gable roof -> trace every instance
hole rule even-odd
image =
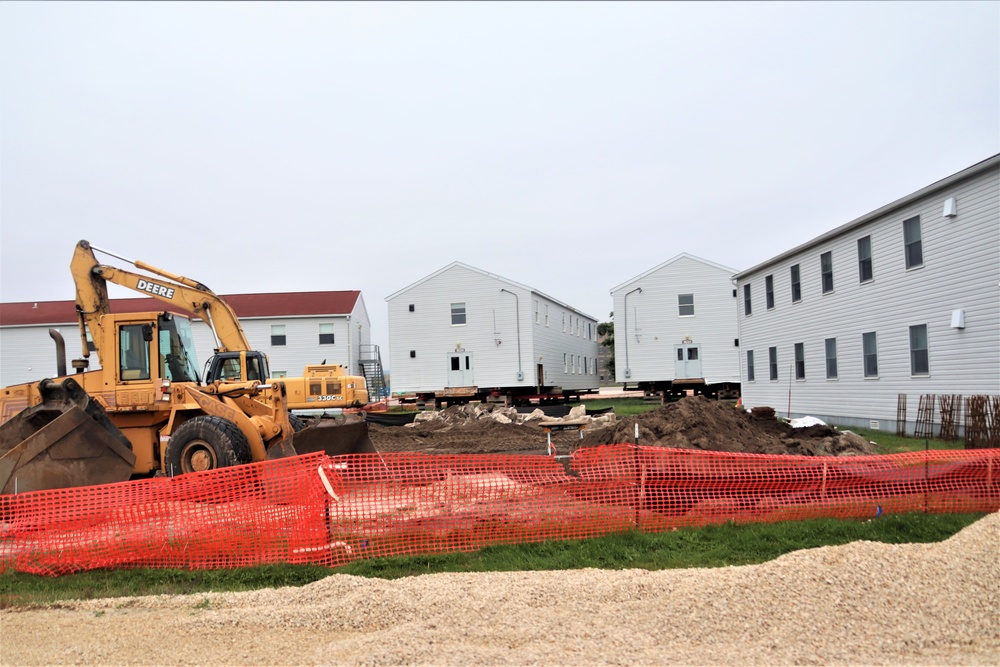
[[[698,257],[687,253],[681,253],[676,256],[655,267],[648,270],[626,281],[615,287],[611,288],[610,292],[612,295],[623,288],[660,270],[681,259],[689,259],[698,262],[727,273],[730,278],[736,274],[736,270]]]
[[[976,176],[1000,165],[1000,154],[996,154],[963,170],[929,185],[915,192],[894,201],[878,209],[844,224],[809,241],[777,255],[755,266],[741,272],[734,277],[738,280],[763,269],[848,232],[899,209],[903,208],[934,193]]]
[[[471,266],[458,261],[456,261],[444,267],[386,297],[384,301],[388,302],[402,294],[456,267],[465,269],[518,288],[545,298],[552,302],[592,320],[597,321],[597,319],[565,303],[531,287],[489,272]]]
[[[360,291],[293,292],[220,295],[240,318],[309,316],[324,315],[348,315],[352,313],[360,297]],[[18,326],[77,323],[77,318],[74,300],[61,301],[0,303],[0,326]],[[188,312],[153,298],[140,297],[132,298],[110,299],[111,313],[121,313],[165,310],[191,316]]]

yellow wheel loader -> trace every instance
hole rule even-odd
[[[159,280],[96,263],[90,244],[78,242],[71,267],[76,284],[76,303],[84,356],[71,362],[77,373],[65,375],[65,362],[57,363],[59,377],[3,388],[0,403],[0,492],[9,493],[97,484],[156,474],[175,475],[317,451],[332,455],[374,451],[364,419],[344,422],[329,420],[297,430],[290,419],[284,382],[259,380],[200,382],[190,319],[176,312],[111,313],[107,292],[108,281],[148,293],[175,306],[179,310],[198,313],[213,329],[221,352],[230,350],[221,341],[250,349],[233,310],[200,283],[135,262],[135,266],[174,280]],[[92,345],[102,368],[88,370]],[[254,358],[267,358],[251,351]]]

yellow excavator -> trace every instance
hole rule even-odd
[[[266,356],[251,349],[237,317],[228,304],[200,283],[138,261],[132,262],[80,240],[71,262],[83,356],[72,361],[75,374],[65,375],[65,362],[59,364],[58,377],[4,388],[0,394],[0,494],[105,483],[156,474],[175,475],[318,451],[332,455],[375,451],[364,419],[318,420],[307,426],[289,413],[286,381],[269,379]],[[245,369],[239,381],[218,378],[206,384],[200,380],[190,320],[180,312],[193,312],[207,323],[215,336],[218,354],[237,354]],[[118,284],[172,304],[172,310],[135,313],[111,313],[107,283]],[[94,250],[125,260],[152,277],[97,262]],[[90,370],[91,349],[96,354],[102,368]]]

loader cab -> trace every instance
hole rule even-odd
[[[199,382],[198,367],[190,321],[186,318],[167,313],[159,313],[155,322],[121,322],[117,326],[119,377],[122,382],[137,382],[163,379],[179,382]]]
[[[148,323],[121,324],[118,330],[119,354],[119,376],[122,381],[150,381],[150,344],[152,340],[152,325]]]
[[[200,382],[194,339],[189,318],[163,312],[158,318],[159,348],[161,367],[160,377],[176,382]]]

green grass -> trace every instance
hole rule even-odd
[[[336,573],[388,579],[431,573],[578,569],[582,568],[658,570],[662,569],[715,567],[761,563],[795,550],[866,540],[893,543],[940,542],[983,516],[979,514],[913,514],[889,515],[867,521],[825,519],[769,524],[728,524],[650,534],[634,531],[594,539],[493,546],[474,552],[361,560],[333,570],[317,566],[272,565],[239,569],[203,571],[169,570],[105,570],[50,577],[8,572],[0,575],[0,608],[27,607],[66,600],[162,594],[192,594],[192,605],[205,604],[196,594],[211,591],[240,591],[287,586],[300,586]]]
[[[598,410],[613,407],[616,415],[619,417],[626,417],[638,415],[661,407],[660,403],[653,401],[648,402],[640,398],[595,399],[581,399],[580,403],[585,405],[588,410]]]
[[[892,432],[851,427],[837,427],[842,430],[849,430],[865,438],[870,442],[876,443],[877,454],[890,454],[914,451],[922,451],[926,448],[933,450],[960,449],[964,448],[963,440],[949,441],[937,439],[926,440],[909,437],[901,437]]]

